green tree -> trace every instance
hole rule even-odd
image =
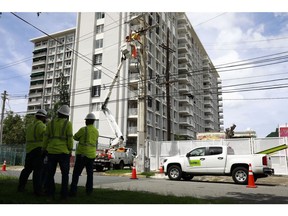
[[[48,118],[52,118],[56,116],[57,111],[62,105],[66,105],[70,106],[70,97],[69,86],[67,83],[67,77],[65,77],[63,73],[60,73],[60,77],[56,80],[59,84],[58,83],[57,89],[59,93],[59,100],[54,100],[53,108],[47,111],[48,113]]]
[[[8,145],[17,144],[25,144],[25,126],[24,121],[23,121],[21,116],[17,114],[15,116],[14,114],[11,110],[7,115],[3,122],[3,143]]]

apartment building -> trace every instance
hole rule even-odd
[[[128,20],[141,13],[118,12],[108,13],[98,12],[94,13],[78,13],[76,28],[70,29],[52,34],[51,37],[46,36],[35,38],[30,41],[34,43],[33,59],[28,106],[28,113],[34,113],[41,108],[49,109],[53,108],[53,104],[59,100],[58,88],[60,76],[62,73],[70,90],[71,119],[74,132],[84,125],[84,118],[88,113],[93,112],[97,118],[95,125],[99,129],[100,135],[99,143],[107,145],[115,135],[102,111],[101,106],[106,98],[111,84],[121,60],[121,45],[127,44],[126,37],[130,35],[132,31],[137,31],[154,26],[145,32],[146,68],[146,89],[145,112],[146,117],[145,132],[147,140],[161,141],[168,140],[168,134],[171,140],[182,139],[196,139],[196,132],[223,131],[223,120],[221,98],[221,80],[202,44],[185,13],[175,13],[157,12],[145,13],[141,20],[146,21],[141,23],[137,20],[132,22]],[[140,59],[126,59],[121,69],[120,74],[114,87],[107,106],[111,111],[124,136],[126,146],[137,148],[139,116],[144,114],[139,112],[139,104],[141,72]]]
[[[189,21],[184,13],[153,12],[144,14],[145,26],[155,26],[146,32],[146,52],[147,58],[146,69],[147,73],[146,92],[146,139],[151,140],[167,140],[169,130],[171,139],[196,139],[196,132],[219,131],[222,123],[221,84],[219,76]],[[75,50],[82,55],[76,55],[73,64],[73,73],[71,103],[71,119],[73,123],[73,128],[76,132],[83,125],[85,116],[90,112],[94,112],[98,120],[96,124],[101,136],[99,143],[108,143],[109,139],[103,137],[115,137],[107,120],[100,109],[107,95],[110,86],[121,60],[121,47],[127,37],[131,32],[143,29],[138,22],[128,22],[132,16],[140,14],[124,12],[104,13],[97,12],[95,13],[79,13],[77,18]],[[144,114],[138,113],[139,97],[140,62],[136,59],[129,59],[124,62],[118,79],[110,97],[108,105],[124,136],[126,146],[136,148],[138,134],[137,127],[139,116]],[[169,71],[169,105],[167,101],[167,71]],[[169,33],[169,43],[166,42]],[[170,122],[170,128],[168,131],[168,122]],[[169,54],[169,65],[167,62],[168,56]],[[170,111],[170,117],[166,113]],[[166,51],[168,46],[170,51]],[[169,70],[166,70],[168,64]]]
[[[71,86],[72,65],[73,61],[73,54],[75,35],[75,28],[67,30],[51,34],[51,37],[45,36],[40,37],[32,39],[31,38],[31,42],[34,43],[33,58],[31,76],[29,94],[27,113],[31,114],[35,113],[38,109],[44,108],[44,109],[48,110],[53,108],[53,104],[59,100],[59,94],[57,86],[58,86],[60,81],[60,77],[62,77],[62,73],[69,90]]]

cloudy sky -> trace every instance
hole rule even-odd
[[[256,131],[258,137],[264,137],[281,125],[288,122],[287,114],[288,100],[287,90],[288,82],[287,60],[288,48],[287,44],[288,36],[288,13],[272,12],[233,12],[229,9],[223,9],[218,12],[205,12],[205,7],[199,13],[194,9],[186,13],[189,18],[212,61],[217,69],[222,80],[223,92],[224,128],[230,127],[234,122],[237,126],[235,131],[242,131],[249,128]],[[30,39],[44,35],[9,12],[11,5],[0,16],[0,92],[8,91],[9,99],[5,109],[24,114],[27,108],[27,100],[24,96],[28,94],[31,69],[33,47]],[[42,8],[36,11],[53,11],[51,12],[42,12],[38,18],[36,12],[28,13],[26,8],[25,13],[18,7],[15,14],[48,33],[52,33],[76,26],[76,13],[61,12],[55,13],[53,9],[46,10]],[[120,6],[118,11],[127,11]],[[160,5],[150,11],[156,11]],[[176,11],[169,8],[164,11]],[[177,11],[188,11],[180,8]]]

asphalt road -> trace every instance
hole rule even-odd
[[[139,179],[130,179],[131,175],[125,176],[106,176],[101,173],[94,172],[94,188],[108,188],[118,190],[141,191],[145,191],[163,195],[184,196],[189,196],[208,199],[213,199],[226,198],[234,200],[238,203],[245,204],[288,204],[288,187],[286,184],[268,183],[257,181],[257,188],[248,188],[243,185],[237,185],[227,179],[218,177],[218,180],[208,180],[196,178],[191,181],[172,181],[165,178],[163,174],[156,176],[158,178],[145,178],[137,176]],[[9,170],[1,174],[19,176],[21,170]],[[79,185],[85,186],[86,180],[86,175],[84,171],[79,180]],[[55,176],[55,181],[60,184],[61,181],[61,175],[58,171]],[[288,177],[286,176],[278,179],[288,183]],[[69,179],[71,181],[72,174],[70,174]]]

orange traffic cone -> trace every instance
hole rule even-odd
[[[2,171],[6,171],[6,161],[5,159],[2,167]]]
[[[132,168],[132,175],[130,179],[138,179],[136,173],[136,169],[134,165]]]
[[[163,170],[162,162],[159,168],[159,173],[164,173],[164,168]]]
[[[254,176],[252,171],[252,167],[250,162],[249,165],[249,170],[248,181],[248,185],[245,187],[250,188],[255,188],[258,186],[255,185]]]

